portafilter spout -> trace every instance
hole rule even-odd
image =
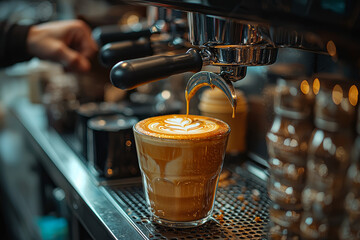
[[[205,86],[209,86],[213,88],[215,87],[219,88],[223,92],[224,92],[231,104],[233,109],[233,117],[234,117],[237,104],[235,90],[232,83],[229,79],[221,77],[221,76],[215,73],[206,71],[203,71],[196,73],[190,78],[188,82],[185,90],[185,94],[187,105],[187,115],[189,112],[189,104],[190,100],[195,94],[199,89]]]

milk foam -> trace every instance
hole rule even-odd
[[[215,137],[216,138],[229,134],[230,130],[228,125],[224,122],[217,119],[203,116],[191,115],[174,114],[172,115],[166,115],[153,117],[145,119],[139,122],[134,126],[134,130],[142,134],[159,138],[160,139],[182,139],[186,140],[195,139],[207,139]]]
[[[208,120],[204,119],[195,119],[182,116],[172,116],[168,118],[159,119],[156,121],[149,123],[148,128],[151,131],[162,134],[169,134],[173,133],[178,134],[200,134],[213,131],[218,128],[218,124]]]

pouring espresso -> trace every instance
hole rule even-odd
[[[205,86],[209,86],[212,88],[216,87],[223,91],[229,100],[231,104],[233,111],[232,116],[234,119],[237,103],[237,99],[235,91],[232,82],[223,78],[218,75],[211,72],[207,72],[203,71],[195,74],[190,78],[187,84],[185,91],[185,96],[187,107],[186,115],[190,114],[189,113],[189,104],[191,99],[199,89]]]
[[[277,55],[277,47],[270,38],[268,34],[269,30],[265,26],[248,24],[229,19],[224,19],[197,13],[188,12],[189,37],[190,43],[195,47],[188,50],[186,53],[173,56],[158,55],[119,62],[112,69],[110,75],[111,81],[113,85],[124,90],[132,89],[144,84],[168,77],[170,75],[187,72],[192,72],[196,73],[188,82],[185,94],[187,102],[187,114],[189,102],[192,96],[203,86],[217,87],[225,93],[233,108],[233,117],[235,113],[236,103],[236,98],[232,82],[238,81],[246,76],[247,66],[259,66],[271,64],[275,62]],[[199,72],[203,65],[209,65],[220,66],[220,74],[209,72]]]

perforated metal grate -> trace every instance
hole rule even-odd
[[[126,212],[132,221],[143,234],[149,239],[175,239],[173,240],[183,239],[266,239],[267,225],[269,220],[268,209],[270,201],[268,198],[266,187],[262,181],[258,180],[248,172],[244,171],[239,174],[232,174],[231,178],[226,180],[228,183],[218,189],[213,215],[213,219],[207,223],[199,227],[187,229],[182,229],[170,228],[152,224],[149,220],[149,213],[146,204],[141,184],[122,186],[110,189],[110,192],[120,205]]]

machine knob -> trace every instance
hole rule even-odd
[[[120,61],[144,57],[153,55],[153,49],[150,40],[146,38],[142,38],[134,41],[125,41],[113,43],[109,43],[103,46],[100,51],[100,61],[103,65],[107,67],[111,67]]]
[[[151,28],[138,31],[124,31],[118,26],[103,26],[101,27],[95,28],[92,33],[94,40],[101,46],[102,46],[108,43],[115,42],[131,40],[135,40],[139,39],[143,37],[148,38],[154,33],[151,29]]]

